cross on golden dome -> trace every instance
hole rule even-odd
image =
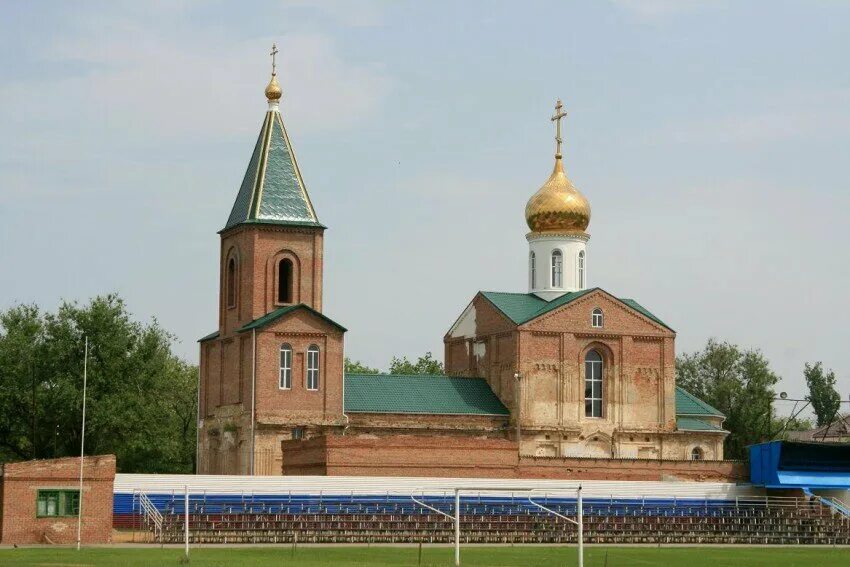
[[[269,55],[272,57],[272,76],[276,75],[276,55],[278,52],[278,50],[276,46],[276,43],[273,43],[272,50]]]
[[[567,112],[562,110],[563,106],[562,101],[558,98],[555,108],[555,113],[550,120],[556,123],[556,149],[555,158],[562,158],[561,147],[562,142],[561,133],[561,119],[567,116]]]
[[[550,120],[556,124],[556,146],[555,163],[552,173],[546,183],[528,200],[525,213],[527,224],[533,233],[585,234],[590,221],[590,206],[588,201],[575,187],[566,175],[563,167],[561,151],[561,120],[566,116],[561,99],[555,104],[555,113]]]
[[[282,96],[282,91],[276,77],[276,57],[278,50],[274,42],[270,54],[272,58],[272,69],[271,78],[265,90],[265,95],[270,103],[279,101]]]

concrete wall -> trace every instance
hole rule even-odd
[[[36,517],[37,494],[39,489],[79,490],[79,458],[64,458],[6,464],[2,466],[2,487],[0,491],[2,503],[2,525],[0,529],[0,544],[52,543],[68,544],[76,541],[77,517]],[[115,457],[112,455],[85,457],[82,502],[82,544],[111,542],[113,505],[113,487],[115,475]]]

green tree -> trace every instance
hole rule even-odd
[[[440,375],[444,374],[444,370],[443,363],[435,359],[430,351],[424,355],[419,357],[416,362],[412,362],[406,357],[393,357],[390,364],[389,374],[423,374]]]
[[[197,368],[176,358],[171,352],[172,337],[156,323],[142,324],[132,319],[123,301],[115,294],[93,298],[85,307],[73,302],[64,302],[55,313],[44,313],[33,305],[17,306],[0,313],[0,457],[2,461],[79,455],[81,430],[82,384],[85,337],[89,342],[86,430],[86,454],[115,453],[120,472],[192,472],[194,458],[197,386]]]
[[[818,427],[831,423],[835,418],[839,410],[841,401],[839,393],[835,390],[836,380],[835,373],[831,370],[825,373],[821,361],[814,364],[805,363],[804,376],[809,389],[809,394],[806,398],[811,404],[816,415]]]
[[[23,305],[14,307],[0,314],[0,460],[37,458],[41,453],[46,441],[39,429],[44,424],[40,398],[47,385],[41,382],[42,354],[44,347],[44,318],[37,306]]]
[[[747,445],[763,441],[772,429],[772,404],[775,394],[773,387],[778,381],[778,377],[770,368],[768,362],[758,349],[744,350],[735,345],[710,339],[703,350],[689,354],[685,353],[677,358],[677,384],[715,407],[727,416],[724,426],[730,433],[725,442],[725,454],[728,459],[745,458]]]
[[[379,374],[381,370],[370,367],[362,363],[363,362],[353,360],[348,357],[345,357],[344,362],[344,370],[346,374]]]
[[[795,418],[791,416],[774,416],[770,430],[774,435],[775,439],[787,440],[791,431],[807,431],[813,428],[812,422],[808,419]]]

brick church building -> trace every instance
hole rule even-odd
[[[587,248],[590,205],[565,175],[560,147],[561,103],[556,106],[557,146],[553,171],[543,186],[529,199],[525,214],[529,228],[528,285],[527,293],[478,292],[444,336],[446,377],[344,374],[344,327],[322,311],[324,229],[312,204],[279,109],[281,90],[273,71],[266,93],[268,108],[244,178],[220,236],[219,329],[200,340],[199,474],[321,474],[518,475],[518,463],[555,470],[581,460],[595,460],[595,469],[615,469],[625,478],[649,459],[677,466],[703,466],[723,459],[723,414],[675,385],[675,331],[635,300],[617,297],[598,287],[590,287]],[[392,460],[392,467],[378,470],[369,465]]]

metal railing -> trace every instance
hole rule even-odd
[[[584,539],[544,519],[547,515],[564,520],[577,516],[581,506],[589,541],[599,543],[658,542],[684,543],[727,542],[736,543],[850,543],[850,525],[825,498],[804,497],[741,497],[724,500],[684,498],[675,499],[599,497],[583,498],[583,503],[564,494],[530,489],[499,491],[466,487],[462,499],[456,491],[425,495],[418,490],[369,495],[339,494],[208,495],[204,493],[160,495],[136,493],[144,523],[158,542],[178,542],[187,539],[201,543],[284,543],[290,541],[336,542],[411,541],[432,542],[458,540],[458,509],[463,517],[465,542],[566,542]],[[192,532],[186,535],[186,518],[191,520]]]
[[[841,516],[846,519],[850,519],[850,509],[845,503],[838,499],[833,497],[819,496],[815,495],[815,499],[819,501],[823,505],[831,509],[833,513]]]
[[[146,494],[141,491],[137,491],[137,497],[143,520],[149,525],[152,525],[155,541],[160,541],[161,539],[164,519],[162,514]]]

